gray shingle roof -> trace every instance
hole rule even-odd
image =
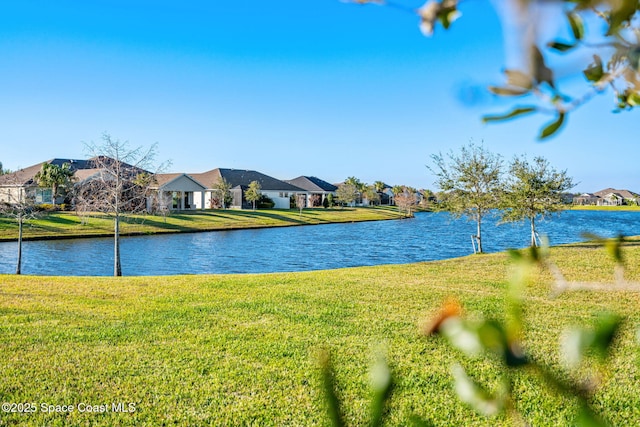
[[[336,186],[316,177],[310,176],[301,176],[291,180],[286,180],[285,182],[311,192],[332,192],[337,190]]]
[[[253,170],[230,169],[224,168],[219,168],[199,174],[191,174],[192,177],[200,182],[208,188],[210,188],[222,177],[230,184],[232,188],[237,187],[246,187],[253,181],[259,182],[262,190],[271,191],[277,191],[298,192],[305,191],[304,189]]]

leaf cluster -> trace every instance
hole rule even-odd
[[[610,90],[614,93],[614,111],[632,110],[640,104],[640,30],[639,21],[640,0],[557,0],[557,12],[569,31],[569,37],[555,37],[545,43],[540,41],[540,35],[549,29],[549,22],[538,10],[549,5],[547,0],[509,0],[495,3],[510,24],[516,24],[513,33],[504,33],[504,38],[519,43],[521,62],[517,67],[504,70],[505,79],[502,84],[489,86],[489,90],[496,96],[526,98],[526,103],[517,103],[509,110],[502,113],[485,115],[482,120],[487,123],[504,121],[537,113],[552,115],[552,119],[542,126],[537,138],[544,140],[556,134],[565,124],[570,113],[590,100],[594,95]],[[428,0],[419,8],[413,11],[399,7],[395,2],[388,0],[357,0],[359,4],[370,3],[382,4],[416,14],[419,20],[419,28],[424,35],[431,36],[438,25],[447,30],[461,15],[459,10],[460,0]],[[553,63],[552,55],[573,55],[580,64],[580,73],[584,79],[584,86],[579,94],[570,96],[560,89]],[[584,62],[585,52],[593,53],[594,62]],[[558,27],[557,33],[564,32]]]

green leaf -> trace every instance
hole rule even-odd
[[[565,117],[565,113],[559,113],[557,118],[552,122],[545,126],[542,130],[538,138],[540,140],[545,139],[555,134],[560,128],[563,125]]]
[[[324,391],[324,396],[328,411],[333,427],[342,427],[345,425],[340,406],[340,400],[336,393],[336,388],[334,374],[329,353],[326,351],[322,351],[320,355],[320,363],[323,389]]]
[[[553,89],[555,86],[553,80],[553,72],[546,64],[543,56],[540,50],[537,46],[533,45],[531,49],[532,49],[532,69],[535,80],[540,83],[547,82]]]
[[[376,362],[372,368],[371,373],[371,382],[374,393],[371,406],[371,427],[383,425],[385,411],[390,397],[393,386],[393,380],[391,372],[385,359],[383,356],[379,355]]]
[[[566,334],[562,344],[562,353],[569,367],[573,368],[577,367],[590,350],[603,362],[609,357],[613,343],[618,334],[624,320],[620,316],[610,313],[606,313],[599,316],[593,328],[577,328],[573,329]]]
[[[577,44],[570,44],[558,41],[548,42],[547,46],[551,48],[560,52],[565,52],[570,50],[577,46],[575,45]]]
[[[489,392],[475,383],[466,373],[462,366],[457,364],[452,367],[453,374],[455,381],[455,389],[460,399],[471,406],[480,413],[486,416],[493,416],[500,412],[504,407],[504,402],[501,398],[491,396]]]
[[[588,81],[597,82],[601,80],[604,75],[603,64],[601,59],[598,55],[594,55],[594,62],[587,67],[583,72]]]
[[[627,100],[627,103],[631,106],[635,106],[633,107],[640,105],[640,93],[636,92],[634,92],[630,94]]]
[[[616,263],[621,264],[623,261],[622,248],[622,244],[624,240],[623,236],[619,236],[615,238],[605,240],[604,244],[606,249],[608,253],[612,256]]]
[[[509,112],[505,114],[499,115],[487,115],[482,118],[483,123],[487,123],[490,122],[507,120],[515,117],[527,114],[537,111],[537,107],[518,107]]]
[[[568,13],[567,16],[573,35],[576,40],[581,40],[584,36],[584,26],[582,18],[578,14],[574,13]]]
[[[623,1],[617,2],[617,7],[611,9],[609,17],[609,21],[610,25],[606,35],[609,36],[616,34],[626,23],[630,22],[637,10],[637,1],[632,0]]]
[[[530,90],[528,89],[517,87],[505,87],[489,86],[489,90],[493,93],[497,95],[506,96],[519,96],[527,94]]]
[[[592,347],[603,362],[610,355],[613,342],[617,336],[621,326],[622,326],[623,320],[620,316],[610,313],[605,313],[599,317],[595,327],[594,341]]]
[[[479,355],[484,348],[481,342],[476,329],[458,317],[453,317],[444,321],[441,326],[440,329],[442,333],[449,341],[452,345],[462,351],[468,356],[473,357]]]
[[[610,424],[606,422],[600,417],[596,414],[590,408],[584,404],[582,404],[576,417],[574,425],[582,427],[608,427]]]

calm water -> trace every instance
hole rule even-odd
[[[470,235],[475,233],[475,224],[464,220],[453,220],[448,213],[418,213],[414,219],[405,220],[339,224],[172,235],[130,237],[122,239],[122,266],[124,275],[152,275],[277,272],[328,269],[355,266],[404,263],[442,259],[467,255],[473,252]],[[109,238],[50,241],[23,242],[23,274],[48,275],[112,275],[113,240]],[[539,232],[548,236],[552,245],[583,240],[581,234],[586,231],[604,236],[625,235],[640,235],[640,212],[580,211],[568,211],[559,216],[539,223]],[[496,219],[488,219],[483,226],[484,249],[488,252],[527,246],[529,241],[529,229],[527,224],[512,224],[496,225]],[[16,242],[0,243],[0,273],[14,273],[17,247]]]

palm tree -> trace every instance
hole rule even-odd
[[[59,187],[68,185],[74,173],[69,164],[70,163],[65,163],[61,166],[49,163],[44,163],[40,171],[36,174],[35,178],[39,186],[53,189],[52,190],[52,204],[56,205],[56,198]]]

